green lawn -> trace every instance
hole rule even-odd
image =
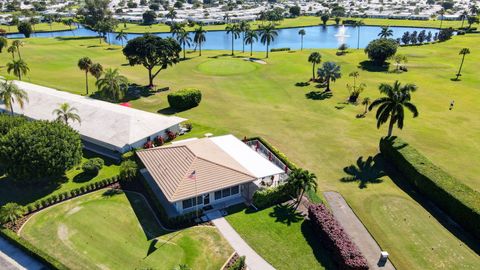
[[[175,232],[167,232],[162,230],[141,196],[132,193],[109,194],[105,189],[100,191],[51,207],[33,216],[26,224],[21,232],[21,236],[60,261],[72,269],[166,269],[171,270],[179,264],[187,264],[194,269],[219,269],[231,254],[233,250],[214,227],[195,227]]]
[[[397,20],[385,19],[367,18],[363,19],[357,18],[351,18],[355,20],[362,20],[365,25],[378,25],[401,26],[424,27],[433,27],[437,28],[440,27],[440,20],[429,20],[425,21],[417,20]],[[152,33],[161,32],[170,32],[170,27],[165,24],[141,25],[142,24],[126,23],[126,28],[123,23],[119,23],[116,31],[122,31],[129,33],[143,33],[148,32]],[[319,17],[311,16],[302,16],[295,18],[288,18],[276,23],[278,28],[286,28],[308,26],[314,26],[323,24]],[[457,28],[461,26],[461,21],[444,21],[441,27],[452,27]],[[207,25],[203,27],[208,31],[225,30],[226,25]],[[250,23],[253,29],[267,22],[256,21]],[[330,25],[336,24],[333,18],[326,23]],[[195,27],[187,27],[187,31],[193,31]]]
[[[34,27],[34,32],[44,32],[55,31],[70,30],[70,27],[62,23],[58,22],[53,22],[51,25],[47,23],[43,23],[35,24]],[[9,33],[18,33],[18,30],[16,26],[1,25],[0,28],[4,29]],[[71,27],[74,28],[74,26]]]
[[[119,166],[108,159],[104,159],[105,164],[96,176],[85,175],[81,168],[81,164],[66,172],[65,176],[60,178],[48,185],[41,183],[37,185],[29,186],[20,185],[14,182],[10,179],[4,176],[0,176],[0,205],[3,205],[9,202],[15,202],[24,205],[40,200],[48,196],[61,193],[78,188],[86,184],[99,181],[119,174]],[[101,156],[88,151],[84,151],[84,155],[82,159],[82,164],[90,158]]]
[[[277,269],[281,270],[310,269],[332,269],[332,263],[327,252],[323,249],[309,224],[303,220],[303,217],[294,214],[287,208],[279,206],[271,207],[257,212],[237,206],[229,210],[231,214],[226,217],[228,221],[252,248]]]
[[[383,183],[368,185],[360,190],[357,183],[343,183],[338,180],[345,175],[343,168],[355,163],[359,157],[367,158],[378,154],[378,139],[386,134],[386,126],[377,131],[373,112],[363,119],[356,119],[355,115],[363,111],[363,106],[344,105],[348,92],[345,84],[353,82],[346,74],[359,69],[359,63],[367,59],[363,51],[352,50],[346,56],[335,56],[335,50],[320,49],[323,61],[335,61],[341,65],[343,77],[332,84],[333,97],[323,100],[311,100],[304,97],[307,92],[321,90],[312,85],[304,87],[294,86],[298,82],[305,82],[311,75],[311,66],[306,60],[311,50],[271,53],[266,65],[248,62],[225,55],[226,51],[204,51],[204,55],[186,54],[191,58],[159,74],[155,82],[160,87],[168,86],[173,90],[189,87],[201,88],[203,97],[200,106],[177,114],[188,119],[194,124],[193,132],[187,136],[201,136],[208,131],[217,134],[232,133],[238,137],[259,135],[264,137],[299,165],[317,173],[320,193],[326,190],[336,190],[342,194],[382,247],[387,247],[393,262],[398,268],[413,268],[422,269],[420,261],[429,256],[432,261],[442,261],[443,256],[427,252],[426,246],[410,245],[406,237],[394,237],[384,232],[386,227],[397,232],[413,233],[419,230],[414,224],[406,224],[382,217],[381,212],[372,210],[371,205],[381,207],[384,198],[400,197],[415,206],[417,210],[404,209],[406,214],[418,216],[418,224],[438,229],[422,231],[422,235],[433,248],[439,243],[447,243],[458,257],[471,258],[471,250],[467,248],[436,220],[388,177],[383,177]],[[451,41],[439,44],[400,48],[399,52],[409,57],[408,72],[400,74],[383,71],[360,70],[360,81],[366,83],[367,87],[360,97],[378,98],[378,85],[383,82],[393,83],[397,79],[404,83],[416,83],[420,89],[413,95],[413,100],[421,114],[416,120],[407,115],[404,131],[395,129],[393,133],[401,136],[443,169],[479,191],[480,159],[479,151],[480,125],[480,94],[478,87],[480,80],[477,67],[480,57],[474,50],[480,42],[480,35],[455,36]],[[21,54],[32,70],[25,80],[79,94],[84,93],[84,73],[76,67],[79,57],[88,56],[107,67],[116,67],[134,83],[147,84],[147,72],[142,67],[129,67],[118,46],[99,45],[98,39],[29,39]],[[131,101],[134,107],[152,112],[167,111],[166,91]],[[454,82],[450,80],[457,71],[460,60],[459,49],[467,46],[473,51],[465,60],[462,81]],[[0,54],[0,60],[3,64],[10,59],[9,54]],[[455,99],[455,108],[449,112],[449,103]],[[264,52],[257,52],[254,57],[264,58]],[[0,74],[7,75],[3,67]],[[479,263],[478,255],[473,261]],[[237,68],[226,68],[229,64]],[[93,90],[93,79],[89,79]]]

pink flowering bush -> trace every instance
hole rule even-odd
[[[338,264],[340,269],[353,270],[365,270],[369,268],[365,258],[332,214],[324,204],[311,204],[308,209],[309,218],[313,224],[315,230],[318,234],[325,247],[333,253],[334,259]]]

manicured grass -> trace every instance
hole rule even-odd
[[[200,106],[177,114],[188,119],[194,124],[192,133],[185,135],[201,137],[205,133],[221,134],[232,133],[238,137],[259,135],[264,137],[299,165],[316,173],[319,183],[319,193],[326,190],[336,190],[342,194],[382,247],[387,247],[393,262],[399,269],[423,269],[415,263],[428,255],[432,261],[443,261],[441,254],[427,252],[424,246],[412,245],[407,248],[408,238],[394,237],[383,232],[386,227],[397,231],[414,232],[416,227],[390,219],[385,219],[365,203],[376,198],[399,196],[417,207],[420,223],[426,227],[438,228],[438,231],[422,231],[421,237],[427,239],[426,243],[439,243],[448,242],[454,253],[469,259],[471,251],[467,248],[434,218],[428,218],[428,213],[388,177],[382,177],[383,182],[377,184],[367,183],[367,188],[359,189],[358,183],[343,183],[338,180],[345,175],[343,168],[355,164],[359,157],[377,156],[379,138],[387,133],[386,126],[377,131],[374,113],[369,113],[366,118],[356,119],[356,114],[363,112],[363,106],[344,105],[348,94],[346,83],[353,83],[347,74],[358,69],[361,74],[359,80],[368,85],[361,97],[379,98],[378,85],[383,82],[393,83],[396,79],[406,83],[416,83],[420,89],[413,94],[413,100],[420,112],[420,116],[413,120],[408,113],[403,132],[395,129],[394,134],[399,135],[443,169],[479,191],[480,160],[478,139],[480,135],[480,94],[478,87],[480,80],[476,66],[480,59],[480,55],[474,52],[466,57],[461,82],[454,82],[450,80],[457,71],[461,59],[458,53],[462,47],[476,48],[480,42],[480,35],[455,36],[451,41],[439,44],[400,48],[399,53],[407,55],[409,71],[401,74],[379,71],[360,70],[359,63],[367,59],[363,51],[352,50],[346,56],[335,56],[335,50],[320,49],[323,61],[334,61],[341,65],[343,77],[332,84],[333,97],[323,100],[311,100],[304,97],[307,92],[321,90],[312,85],[304,87],[294,86],[298,82],[305,82],[311,75],[311,65],[306,61],[312,50],[271,53],[266,65],[245,62],[241,59],[224,56],[229,51],[204,51],[202,58],[192,53],[186,55],[191,58],[161,72],[155,82],[160,87],[169,86],[171,90],[193,87],[200,88],[203,96]],[[118,46],[99,45],[97,39],[29,39],[21,52],[31,71],[25,80],[75,93],[84,93],[84,74],[76,66],[78,59],[86,55],[108,67],[116,67],[134,83],[147,84],[147,71],[141,67],[129,67]],[[130,101],[134,107],[153,112],[165,112],[168,108],[166,97],[169,91]],[[238,65],[256,65],[256,71],[229,75],[210,75],[225,67],[225,61],[239,61]],[[4,63],[11,60],[9,54],[0,54],[0,60]],[[264,58],[264,52],[256,52],[253,57]],[[454,110],[448,110],[451,100],[455,100]],[[237,56],[244,57],[249,55],[236,52]],[[2,67],[0,74],[5,76],[6,72]],[[480,263],[478,256],[473,262]],[[93,90],[93,79],[89,79]],[[454,268],[453,264],[444,268]]]
[[[70,27],[60,22],[53,22],[51,25],[47,23],[43,23],[35,24],[34,27],[34,32],[46,32],[55,31],[70,30]],[[7,31],[7,33],[18,33],[18,31],[17,26],[12,26],[2,25],[0,28],[1,28]],[[72,29],[75,29],[75,26],[72,25]]]
[[[229,245],[220,235],[214,227],[195,227],[175,232],[165,232],[159,225],[154,218],[153,214],[140,196],[132,193],[109,195],[107,190],[103,190],[51,207],[33,216],[26,224],[20,235],[72,269],[166,269],[171,270],[179,264],[187,264],[195,269],[219,269],[233,251]]]
[[[432,27],[436,28],[440,27],[440,20],[428,20],[424,21],[418,20],[395,20],[387,19],[365,18],[364,19],[358,18],[346,18],[344,19],[362,20],[365,25],[377,25],[400,26],[425,27]],[[119,23],[116,31],[122,31],[129,33],[144,33],[148,32],[152,33],[161,32],[170,32],[170,26],[160,23],[161,24],[146,25],[130,23],[127,23],[125,28],[123,23]],[[278,28],[287,28],[307,26],[314,26],[323,24],[319,17],[313,16],[301,16],[296,18],[288,18],[278,22],[275,22]],[[457,28],[461,26],[461,21],[443,21],[442,27],[452,27]],[[207,25],[203,28],[208,31],[221,30],[225,30],[225,24],[220,25]],[[252,29],[256,29],[258,26],[269,22],[256,21],[251,23]],[[335,24],[333,17],[326,23],[329,25]],[[195,27],[185,27],[189,31],[193,31]],[[467,26],[466,21],[463,26]]]
[[[282,270],[293,269],[332,269],[332,263],[329,258],[329,254],[321,246],[308,222],[303,221],[303,217],[293,213],[289,208],[278,206],[268,208],[261,211],[255,212],[251,209],[245,209],[238,206],[229,210],[231,214],[226,217],[228,221],[252,248],[277,269]]]
[[[15,183],[10,179],[4,176],[0,176],[0,205],[3,205],[9,202],[15,202],[24,205],[40,200],[51,195],[58,194],[78,188],[88,183],[91,183],[115,176],[119,174],[119,165],[114,163],[108,159],[104,159],[105,163],[104,167],[99,171],[98,175],[94,176],[85,175],[81,168],[81,164],[66,172],[65,176],[60,178],[48,185],[41,183],[37,185],[29,186],[20,185]],[[82,164],[91,158],[101,156],[85,150],[82,160]]]

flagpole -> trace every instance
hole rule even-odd
[[[195,181],[194,179],[195,185],[195,194],[196,210],[196,216],[198,220],[198,199],[197,188],[196,181],[197,183],[196,178],[196,174],[195,177]]]

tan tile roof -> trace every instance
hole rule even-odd
[[[251,181],[257,179],[247,170],[209,139],[200,139],[170,146],[161,147],[137,151],[137,154],[163,192],[166,198],[171,202],[177,201],[192,197],[196,195],[205,193]],[[196,177],[196,181],[188,177],[195,171]]]

